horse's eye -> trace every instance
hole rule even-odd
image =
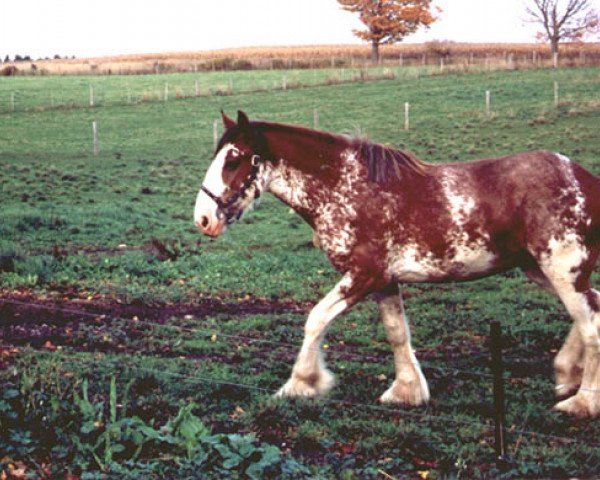
[[[236,160],[231,160],[225,163],[224,168],[229,171],[235,171],[240,166],[241,160],[239,159],[234,159]]]

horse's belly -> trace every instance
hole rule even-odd
[[[452,246],[443,256],[438,256],[421,246],[413,244],[390,249],[388,273],[393,280],[401,282],[424,282],[466,280],[481,277],[497,271],[500,264],[498,256],[480,244]]]

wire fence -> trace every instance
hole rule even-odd
[[[142,142],[147,149],[149,145],[159,142],[183,143],[187,145],[196,145],[203,150],[212,150],[215,146],[221,129],[219,120],[208,120],[205,116],[195,119],[189,115],[181,118],[185,123],[182,127],[181,134],[170,136],[163,135],[148,137],[144,127],[128,124],[125,129],[115,125],[113,119],[101,119],[77,127],[79,134],[66,136],[53,131],[50,138],[46,135],[29,138],[25,144],[33,149],[38,142],[47,153],[55,154],[54,149],[60,149],[63,154],[65,148],[83,150],[91,156],[108,153],[112,155],[115,149],[127,148]],[[541,96],[537,105],[522,105],[518,98],[513,100],[504,94],[498,100],[494,86],[482,93],[478,88],[471,93],[470,107],[465,107],[464,113],[474,115],[479,118],[496,118],[500,115],[509,119],[526,114],[533,118],[548,114],[552,110],[560,107],[562,98],[566,98],[569,109],[578,108],[597,108],[600,97],[597,89],[583,89],[578,85],[576,92],[577,100],[573,99],[571,91],[561,82],[559,97],[558,90],[558,82],[549,83],[547,94]],[[400,107],[403,102],[398,102],[397,130],[418,130],[423,122],[428,119],[438,118],[441,112],[439,108],[432,110],[404,101],[404,114]],[[316,108],[305,113],[306,124],[314,128],[323,127],[323,120],[327,121],[327,115],[323,108]],[[0,144],[5,143],[3,147],[9,152],[13,145],[19,149],[18,155],[26,154],[23,150],[22,139],[2,138],[0,133]],[[177,152],[192,158],[198,157],[200,152],[195,150]],[[187,135],[185,131],[206,131],[203,135]],[[479,97],[480,107],[475,107],[473,101]],[[123,130],[136,132],[132,134],[126,134]],[[463,91],[460,95],[469,96],[467,92]],[[131,122],[135,123],[138,119],[132,117]],[[278,120],[276,116],[270,115],[273,120]],[[409,98],[411,94],[407,92],[405,99]],[[62,131],[65,126],[57,125]],[[169,119],[172,123],[174,119],[171,115]],[[119,123],[125,118],[120,116]],[[44,128],[51,128],[50,124]]]
[[[0,84],[0,113],[9,114],[24,112],[38,112],[48,110],[80,109],[162,103],[195,98],[218,97],[303,89],[323,86],[404,78],[414,78],[431,74],[431,68],[425,67],[396,68],[382,67],[322,70],[303,70],[259,73],[233,72],[216,76],[212,75],[167,78],[163,77],[154,77],[149,81],[145,79],[138,79],[134,82],[127,82],[93,78],[87,83],[78,81],[72,90],[52,90],[52,83],[46,80],[46,88],[35,90],[9,90],[7,85]]]
[[[243,335],[225,333],[216,328],[202,328],[160,323],[137,319],[115,316],[71,308],[59,307],[9,299],[0,298],[0,303],[4,306],[8,305],[44,309],[52,312],[105,321],[107,320],[124,322],[133,324],[137,327],[148,327],[174,330],[183,333],[197,333],[242,342],[254,342],[287,349],[298,349],[298,344],[256,338]],[[421,421],[445,423],[459,427],[473,427],[489,433],[494,429],[493,423],[480,420],[457,419],[440,413],[418,412],[404,408],[369,404],[327,397],[317,400],[326,404],[335,405],[392,415],[396,415]],[[238,381],[220,379],[195,373],[191,374],[172,372],[144,366],[131,364],[130,360],[121,356],[120,367],[143,372],[153,375],[206,384],[232,387],[265,395],[273,395],[277,392],[263,386],[244,383]],[[44,349],[38,349],[9,343],[0,345],[0,349],[17,349],[19,353],[38,355],[59,355],[61,362],[84,366],[92,365],[98,361],[94,359],[66,358],[95,351],[73,351],[69,349],[62,349],[57,352]],[[520,422],[521,428],[513,424],[508,431],[513,437],[518,435],[514,448],[518,450],[524,436],[569,444],[579,443],[577,439],[528,430],[525,426],[528,420],[527,416]],[[494,375],[483,372],[450,367],[445,360],[446,366],[429,365],[425,368],[435,369],[448,374],[470,375],[474,378],[487,378],[490,382]],[[364,362],[365,356],[349,352],[327,350],[328,355],[342,354],[346,357],[350,356]],[[0,309],[0,318],[6,329],[11,322],[18,323],[4,310]],[[585,442],[588,448],[600,448],[600,443]],[[581,391],[600,393],[600,390],[585,389]],[[505,381],[512,378],[504,374],[503,377]],[[481,356],[489,357],[489,353],[482,354]]]
[[[139,327],[158,329],[168,329],[183,335],[196,334],[209,337],[216,336],[231,342],[264,345],[277,349],[296,352],[300,343],[285,342],[226,332],[221,329],[192,326],[168,324],[115,316],[109,314],[0,298],[0,304],[43,309],[82,318],[93,318],[113,322],[122,322]],[[326,398],[322,402],[341,405],[351,408],[393,415],[399,415],[424,421],[443,422],[450,425],[474,427],[486,431],[491,431],[494,427],[492,423],[478,420],[466,421],[439,414],[433,415],[427,412],[415,412],[410,410],[365,404],[338,399]],[[234,380],[224,380],[196,374],[186,374],[170,372],[134,364],[133,368],[155,375],[193,382],[200,382],[210,385],[226,385],[266,395],[276,393],[263,386],[242,383]],[[491,380],[494,376],[488,372],[449,365],[448,361],[440,360],[441,365],[432,360],[421,361],[419,366],[451,376],[460,375]],[[536,432],[526,429],[529,416],[519,419],[519,427],[513,426],[512,435],[519,436],[514,448],[518,449],[523,437],[538,438],[570,444],[577,443],[576,439]],[[379,355],[363,354],[358,353],[346,346],[332,343],[327,351],[328,356],[346,358],[357,362],[366,361],[376,363],[390,362]],[[78,147],[92,155],[92,128],[82,129],[81,136],[58,136],[53,139],[57,148],[61,148],[66,144]],[[127,135],[115,136],[114,132],[104,134],[101,122],[99,136],[100,152],[104,153],[117,144],[124,144],[141,139],[139,135]],[[189,142],[198,142],[208,148],[209,142],[198,137],[206,139],[207,135],[203,134],[196,137],[186,135],[152,139],[156,141]],[[479,352],[469,357],[469,361],[483,360],[482,367],[488,366],[489,352]],[[35,245],[46,245],[52,248],[58,245],[58,240],[42,239],[26,239]],[[35,354],[52,354],[52,352],[20,346],[20,352]],[[115,246],[114,250],[124,251],[139,250],[141,246]],[[504,380],[524,382],[529,380],[522,377],[511,377],[504,372]],[[556,105],[549,86],[547,98],[543,101],[548,105]],[[192,127],[208,129],[212,126],[210,122],[202,121]],[[572,103],[576,106],[589,101],[581,99],[582,93],[578,91],[578,100]],[[592,101],[598,97],[598,91],[590,90],[587,94]],[[481,111],[477,111],[480,117],[484,115],[484,98],[481,94]],[[580,391],[596,394],[600,392],[594,389],[580,388]],[[64,359],[68,361],[83,365],[84,360]],[[189,151],[186,155],[197,158],[198,152]],[[599,449],[600,445],[586,443],[591,447]],[[420,114],[413,109],[411,114],[415,117]],[[15,345],[6,344],[0,348],[10,348]],[[61,355],[69,355],[71,351],[62,351]],[[415,129],[415,122],[410,121],[411,129]],[[503,108],[509,108],[509,103],[503,103]],[[310,118],[312,112],[305,113],[305,117]],[[494,106],[494,96],[492,90],[491,101]],[[527,112],[532,111],[530,107],[526,107]],[[92,108],[101,104],[96,102]],[[321,110],[320,120],[324,118]],[[472,108],[464,112],[473,112]],[[4,314],[0,308],[0,317]],[[6,319],[3,326],[7,326]]]

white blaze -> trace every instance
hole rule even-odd
[[[208,170],[204,178],[203,186],[216,196],[221,197],[227,188],[222,179],[222,173],[226,158],[230,153],[234,157],[239,154],[239,150],[232,144],[226,144],[218,153]],[[211,218],[215,218],[217,214],[217,203],[212,199],[201,189],[197,196],[194,212],[194,219],[196,223],[200,222],[203,216]]]

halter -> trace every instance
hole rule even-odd
[[[227,224],[233,223],[238,218],[234,218],[235,215],[230,211],[231,207],[236,203],[238,199],[245,196],[246,192],[252,185],[257,178],[262,160],[259,155],[253,155],[251,158],[251,165],[252,167],[246,179],[238,192],[236,192],[226,201],[214,194],[203,185],[199,188],[217,204],[217,217],[221,218],[225,217]]]

